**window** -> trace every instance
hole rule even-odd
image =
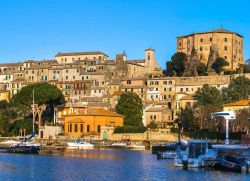
[[[68,76],[66,76],[65,79],[68,80]]]
[[[78,125],[76,123],[74,126],[74,132],[78,132]]]
[[[75,79],[75,76],[73,76],[73,79]]]
[[[163,81],[163,85],[167,85],[167,81]]]
[[[72,124],[69,124],[69,132],[72,132]]]
[[[186,92],[187,91],[190,89],[186,88]]]
[[[66,73],[68,73],[68,70],[66,70]]]
[[[179,42],[179,46],[183,45],[181,44],[183,43]]]
[[[202,39],[201,37],[200,42],[203,42],[203,38]]]
[[[169,91],[172,91],[172,88],[169,88]]]
[[[127,80],[127,84],[131,84],[131,80]]]
[[[97,129],[98,133],[102,132],[101,131],[101,126],[99,125],[98,124]]]
[[[167,88],[164,88],[165,93],[167,90]]]
[[[152,81],[150,81],[150,85],[154,85],[154,82]]]
[[[224,38],[224,41],[227,42],[227,38]]]
[[[156,115],[154,115],[154,119],[156,119]]]
[[[90,132],[90,125],[87,125],[87,132]]]
[[[210,38],[210,42],[212,42],[213,38]]]
[[[204,48],[200,47],[200,51],[203,51],[203,49]]]
[[[150,54],[148,54],[148,60],[150,60]]]
[[[154,89],[157,91],[158,91],[158,88]]]
[[[159,82],[157,81],[155,81],[155,85],[159,85]]]
[[[169,84],[172,85],[172,81],[169,81]]]
[[[167,96],[165,94],[164,97],[165,101],[167,98]]]
[[[83,124],[80,124],[80,132],[83,132]]]
[[[227,51],[227,46],[226,47],[225,45],[224,50]]]
[[[180,92],[183,92],[183,88],[179,89],[182,91]]]
[[[224,56],[224,59],[227,59],[227,56]]]
[[[150,119],[153,119],[153,115],[150,115]]]

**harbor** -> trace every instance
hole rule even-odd
[[[154,155],[149,151],[114,150],[80,150],[75,152],[75,151],[64,152],[60,154],[35,155],[11,154],[5,153],[0,155],[0,176],[1,180],[66,180],[72,180],[76,181],[81,180],[171,180],[175,181],[182,180],[207,180],[208,177],[211,180],[250,180],[250,175],[232,172],[209,169],[194,169],[196,168],[185,170],[181,168],[176,168],[173,164],[173,160],[157,160],[155,155]]]

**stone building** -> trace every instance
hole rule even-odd
[[[221,57],[225,59],[229,64],[226,68],[230,70],[235,70],[240,67],[239,66],[239,65],[244,64],[243,49],[243,36],[237,33],[221,28],[221,29],[206,32],[194,33],[182,36],[177,37],[177,52],[183,52],[190,56],[191,54],[192,48],[194,47],[198,54],[199,58],[203,63],[207,64],[211,46],[214,45],[218,50],[219,57]]]

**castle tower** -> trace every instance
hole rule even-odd
[[[148,74],[153,73],[154,69],[157,67],[155,57],[155,50],[151,48],[147,48],[145,51],[145,73]]]

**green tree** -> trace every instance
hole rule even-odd
[[[185,63],[187,59],[187,55],[185,53],[181,52],[178,52],[174,54],[171,58],[171,62],[167,62],[166,65],[167,73],[172,76],[173,75],[182,76],[185,69]]]
[[[241,76],[231,80],[229,85],[228,88],[224,88],[223,90],[223,94],[224,102],[226,103],[230,102],[234,102],[243,99],[249,99],[250,95],[250,79],[249,79],[244,76]]]
[[[29,117],[31,114],[31,107],[33,99],[32,100],[33,91],[34,89],[35,104],[42,105],[46,105],[46,109],[43,113],[43,118],[47,120],[52,120],[53,116],[54,108],[57,105],[63,104],[65,101],[64,97],[61,91],[57,87],[52,85],[48,83],[35,83],[37,84],[32,84],[24,87],[16,94],[12,97],[11,101],[11,105],[13,105],[13,106],[19,114],[19,119],[23,119]]]
[[[197,67],[197,71],[198,75],[203,76],[207,75],[207,68],[205,64],[203,63],[199,63],[199,65]]]
[[[223,102],[223,97],[221,93],[217,88],[210,86],[207,84],[206,83],[203,87],[198,89],[195,94],[194,97],[197,101],[197,102],[194,107],[196,111],[197,119],[198,124],[200,125],[200,129],[204,129],[204,127],[209,127],[213,126],[209,123],[210,115],[213,112],[220,111],[222,110]]]
[[[170,61],[168,62],[166,62],[166,71],[165,72],[166,76],[173,76],[174,75],[174,71],[172,62]]]
[[[17,116],[17,115],[13,110],[11,106],[8,102],[4,101],[0,101],[0,134],[4,136],[8,136],[10,132],[12,125]]]
[[[193,109],[189,107],[185,107],[184,109],[182,108],[180,112],[177,114],[177,118],[176,118],[175,122],[179,123],[181,126],[182,128],[183,126],[184,131],[193,131],[195,130],[197,126],[196,125],[196,119]]]
[[[216,59],[216,60],[212,65],[212,69],[214,69],[217,74],[219,74],[225,69],[223,67],[227,66],[230,64],[223,58],[220,57]]]
[[[125,126],[143,126],[142,120],[143,110],[143,106],[142,101],[138,95],[134,93],[130,92],[122,94],[116,106],[116,112],[125,116],[124,123]]]

